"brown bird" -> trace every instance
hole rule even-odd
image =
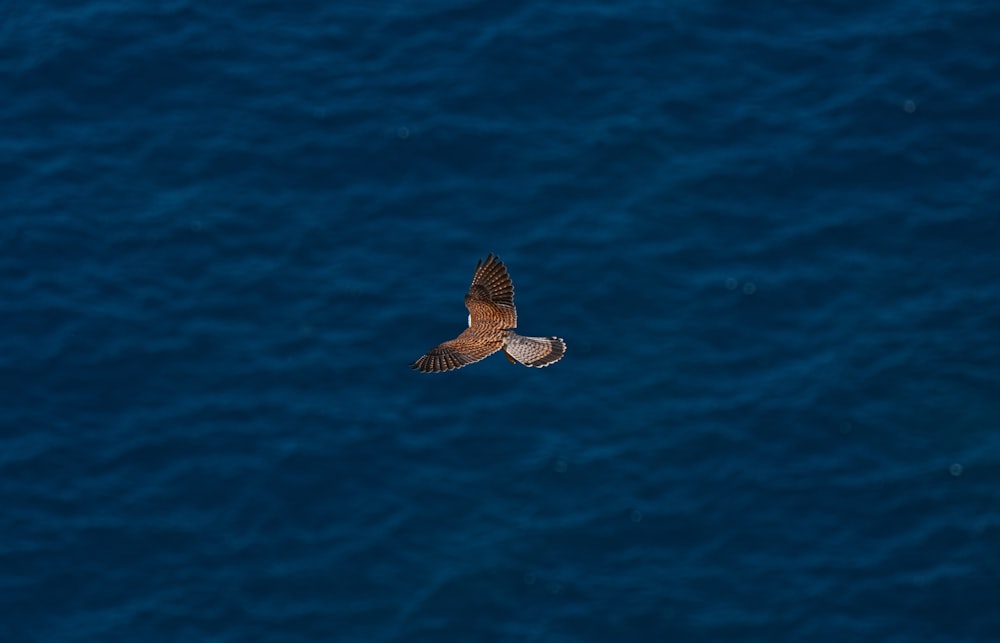
[[[446,371],[459,368],[481,360],[501,349],[511,363],[517,362],[530,367],[545,367],[561,359],[566,351],[566,343],[559,337],[530,337],[519,335],[513,331],[517,324],[517,313],[513,301],[514,289],[505,265],[491,253],[485,260],[478,261],[470,289],[465,297],[465,304],[469,312],[468,328],[456,338],[436,346],[411,365],[414,369],[425,373]]]

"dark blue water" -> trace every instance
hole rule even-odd
[[[1000,6],[988,1],[852,3],[487,2],[359,3],[157,3],[107,1],[8,3],[0,18],[0,641],[996,641],[1000,636],[1000,120]],[[466,326],[463,300],[476,260],[498,252],[514,277],[522,333],[565,337],[566,359],[542,371],[509,365],[500,355],[448,375],[417,375],[406,365]]]

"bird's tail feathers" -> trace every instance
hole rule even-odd
[[[506,343],[504,351],[509,360],[517,362],[529,367],[544,367],[559,361],[565,353],[566,345],[563,339],[556,337],[529,337],[519,335],[512,331],[507,331]]]

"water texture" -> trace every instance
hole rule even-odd
[[[218,3],[42,2],[0,8],[0,611],[0,641],[53,641],[996,641],[1000,635],[1000,226],[999,7],[995,2],[775,3],[575,2]],[[524,369],[497,356],[451,374],[417,375],[406,365],[466,325],[462,299],[477,259],[498,252],[513,274],[521,333],[565,337],[568,355],[549,369]]]

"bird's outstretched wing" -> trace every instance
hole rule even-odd
[[[517,326],[517,316],[513,301],[514,289],[505,265],[492,252],[485,260],[478,261],[470,289],[465,297],[465,304],[469,312],[469,327],[455,339],[443,343],[433,348],[411,365],[420,372],[442,372],[458,368],[481,360],[502,348],[506,331]]]
[[[416,370],[427,373],[450,371],[479,361],[500,349],[503,344],[502,336],[484,337],[478,334],[475,328],[470,327],[456,338],[445,342],[433,348],[411,365]]]
[[[470,288],[465,297],[465,304],[470,314],[470,326],[475,327],[480,324],[496,328],[515,328],[517,324],[516,309],[513,302],[514,290],[512,282],[505,266],[499,258],[490,253],[486,259],[478,262]]]

